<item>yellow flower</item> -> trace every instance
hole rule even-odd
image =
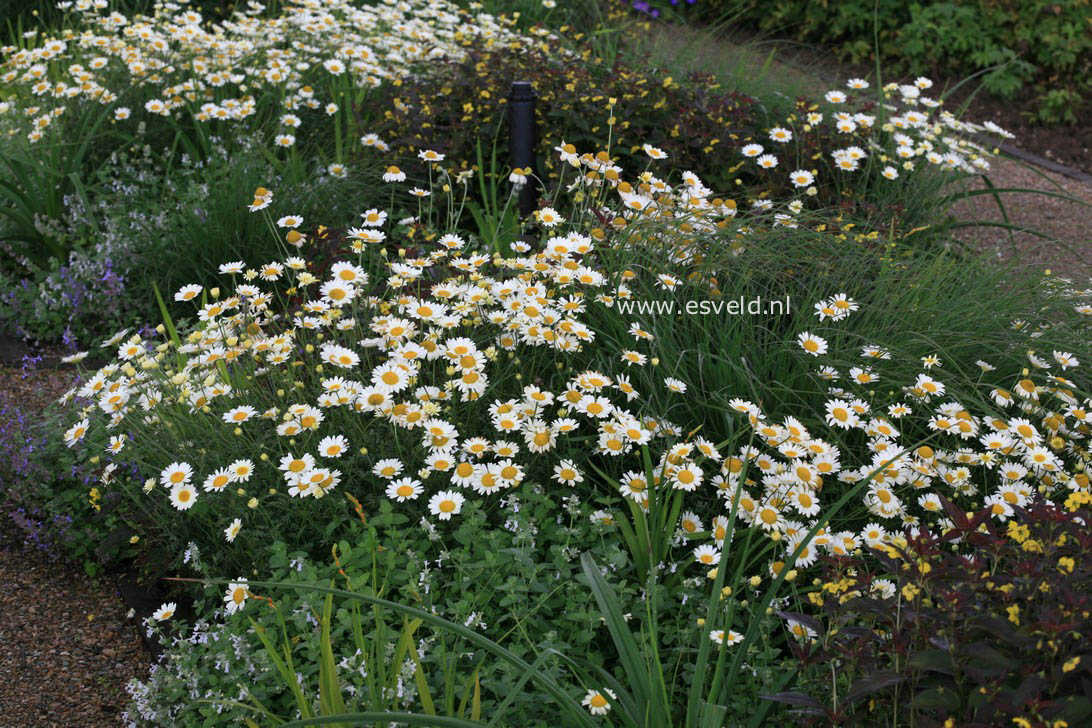
[[[1076,656],[1064,663],[1062,670],[1067,673],[1070,672],[1076,668],[1080,662],[1080,656]]]

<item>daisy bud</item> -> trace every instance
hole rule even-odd
[[[785,581],[791,582],[795,580],[798,574],[797,569],[792,569],[788,571],[785,577]]]
[[[263,452],[259,457],[260,460],[264,462],[264,461],[268,461],[269,457],[268,454]]]
[[[704,626],[705,622],[705,618],[698,618],[697,621],[698,626]]]
[[[310,344],[306,344],[305,349],[306,353],[313,353],[314,351],[314,346]]]
[[[259,503],[258,499],[253,497],[247,502],[247,507],[251,509],[255,509],[258,507]]]
[[[242,434],[242,430],[240,427],[236,427],[233,431],[236,436],[241,436]]]
[[[751,587],[758,587],[761,583],[761,577],[757,575],[751,577],[750,582]]]
[[[163,334],[165,330],[164,324],[160,324],[156,327],[155,331],[159,334]]]
[[[361,447],[358,452],[362,455],[367,455],[368,453],[368,448],[366,447]]]
[[[220,289],[217,287],[213,287],[215,288],[210,289],[209,293],[214,299],[218,299],[220,294]]]
[[[90,457],[90,461],[92,464],[96,464],[100,461],[100,457],[97,455]]]
[[[155,478],[148,478],[144,483],[143,488],[144,492],[149,492],[155,487],[157,482]]]

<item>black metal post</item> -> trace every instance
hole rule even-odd
[[[537,97],[530,82],[524,81],[517,81],[512,84],[509,102],[510,148],[513,168],[530,168],[533,172],[535,167],[534,150],[536,140],[535,117],[535,101]],[[535,210],[537,197],[535,180],[528,174],[528,181],[519,192],[518,208],[521,219],[529,215]]]

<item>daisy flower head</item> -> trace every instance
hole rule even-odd
[[[792,140],[792,132],[789,130],[782,127],[775,127],[769,131],[769,138],[775,142],[786,143]]]
[[[798,343],[803,350],[809,354],[816,357],[826,353],[828,349],[827,341],[808,332],[804,331],[798,337]]]
[[[816,636],[816,632],[811,628],[796,620],[788,619],[786,623],[786,627],[793,636],[800,641],[809,641]]]
[[[668,156],[664,151],[649,144],[645,143],[642,148],[645,153],[652,159],[659,160],[664,159]]]
[[[220,274],[225,275],[235,275],[243,273],[246,266],[242,260],[228,263],[221,264],[218,269]]]
[[[581,704],[586,707],[592,715],[605,715],[610,711],[611,707],[610,700],[617,698],[616,694],[609,689],[605,688],[601,690],[589,689],[582,701]]]
[[[686,392],[687,388],[686,383],[678,379],[668,377],[664,379],[665,386],[672,392],[681,394]]]
[[[562,460],[554,469],[554,479],[565,485],[572,486],[583,481],[583,476],[574,463],[570,460]]]
[[[761,145],[752,143],[753,144],[748,144],[741,148],[741,152],[744,156],[750,158],[757,157],[762,154],[764,150]]]
[[[193,476],[193,472],[192,468],[188,463],[182,462],[174,462],[163,469],[160,474],[160,482],[165,486],[176,486],[189,483]]]
[[[839,399],[834,399],[827,402],[825,406],[826,412],[826,420],[828,424],[833,427],[838,427],[842,429],[850,429],[856,426],[859,422],[859,417],[847,401]]]
[[[229,485],[233,481],[231,471],[225,467],[210,474],[205,481],[203,487],[206,492],[214,492],[221,491]]]
[[[238,581],[230,583],[227,588],[224,598],[226,611],[228,615],[234,614],[243,608],[247,599],[250,596],[247,587],[247,583],[245,579],[239,579]]]
[[[847,97],[845,93],[839,90],[831,90],[826,93],[824,97],[828,102],[838,104],[846,102]]]
[[[76,445],[86,434],[90,424],[88,419],[84,419],[77,422],[64,433],[64,438],[68,447],[70,448]]]
[[[335,435],[323,438],[318,445],[318,452],[320,456],[328,458],[336,458],[340,457],[348,450],[349,444],[347,439],[341,435]]]
[[[548,228],[554,227],[565,220],[556,210],[551,207],[545,207],[535,213],[540,224]]]
[[[186,302],[195,299],[202,292],[203,288],[201,285],[195,284],[189,284],[181,288],[175,293],[174,300],[180,302]]]
[[[242,525],[240,518],[235,518],[224,531],[225,538],[229,543],[233,543],[241,529]]]
[[[715,566],[719,563],[720,553],[714,546],[706,544],[696,548],[693,552],[696,561],[707,566]]]
[[[361,214],[362,221],[361,224],[366,227],[382,227],[386,222],[389,213],[385,211],[372,208]]]
[[[441,491],[433,495],[429,502],[429,508],[431,513],[437,516],[442,520],[450,520],[452,515],[460,513],[462,506],[465,501],[464,496],[456,491]]]
[[[439,153],[432,150],[423,150],[418,153],[418,157],[422,160],[432,163],[437,163],[445,159],[445,155]]]
[[[407,477],[392,481],[388,486],[386,490],[386,494],[388,498],[402,502],[416,499],[423,491],[420,481]]]
[[[382,180],[387,183],[402,182],[406,180],[406,174],[398,167],[394,165],[390,165],[386,170],[382,176]]]
[[[772,169],[778,166],[778,160],[773,154],[763,154],[756,159],[756,163],[761,167],[765,169]]]
[[[284,216],[278,219],[276,223],[278,227],[285,228],[297,228],[303,221],[303,217],[296,215],[287,215],[289,216]]]
[[[1068,352],[1058,351],[1053,351],[1053,357],[1063,370],[1079,366],[1079,360],[1072,354]]]
[[[528,176],[531,172],[530,168],[517,168],[519,167],[513,169],[508,178],[510,183],[518,187],[520,187],[527,184]]]
[[[686,511],[680,517],[680,526],[685,533],[692,534],[699,532],[703,530],[703,525],[698,515],[692,512]]]
[[[248,459],[239,459],[227,467],[232,476],[233,482],[248,482],[254,471],[254,463]]]
[[[170,493],[170,501],[172,506],[179,511],[186,510],[192,507],[197,498],[197,490],[189,483],[180,483],[172,486]]]
[[[810,172],[806,170],[795,170],[790,175],[790,180],[794,187],[799,188],[806,188],[813,184],[814,180],[814,175]]]
[[[177,604],[174,602],[163,603],[152,615],[152,618],[157,621],[165,621],[173,617],[177,610]]]
[[[378,461],[373,465],[372,472],[378,477],[388,479],[392,479],[400,475],[404,467],[402,462],[395,458],[389,458]]]
[[[861,90],[869,88],[870,85],[868,81],[861,79],[857,78],[853,78],[848,80],[846,84],[848,88],[856,90]]]

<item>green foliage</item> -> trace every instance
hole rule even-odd
[[[537,96],[538,149],[543,158],[537,171],[545,178],[555,179],[560,171],[554,148],[566,142],[583,151],[609,148],[620,164],[630,169],[645,167],[648,160],[641,148],[644,143],[663,149],[678,168],[692,170],[717,191],[732,188],[740,148],[759,124],[755,100],[718,84],[710,75],[696,73],[678,80],[622,60],[604,61],[588,41],[578,42],[573,50],[562,40],[542,39],[533,49],[468,46],[466,59],[438,63],[427,73],[388,89],[380,103],[386,114],[376,129],[399,152],[409,158],[421,148],[434,149],[457,161],[475,160],[478,144],[487,156],[493,146],[508,153],[506,96],[513,80],[531,81]]]
[[[1088,0],[953,0],[946,2],[902,2],[898,0],[846,0],[842,2],[810,2],[806,0],[778,0],[769,4],[752,0],[702,0],[677,8],[713,18],[729,18],[751,23],[763,30],[833,46],[841,56],[857,63],[873,61],[877,48],[887,73],[931,74],[954,78],[980,73],[986,90],[1007,99],[1020,92],[1034,94],[1041,105],[1035,116],[1044,123],[1074,123],[1089,92],[1092,63],[1092,29]],[[1062,103],[1062,93],[1070,106]]]
[[[816,641],[795,650],[805,672],[804,688],[812,697],[795,693],[768,696],[797,706],[818,725],[897,725],[907,720],[939,725],[947,720],[988,725],[1083,725],[1092,715],[1092,706],[1084,690],[1092,659],[1082,635],[1090,628],[1090,584],[1087,492],[1072,495],[1064,508],[1038,502],[1001,504],[967,515],[947,503],[954,527],[946,536],[912,535],[874,555],[833,559],[824,565],[823,587],[810,595],[822,608],[822,619],[806,619],[817,631]]]

